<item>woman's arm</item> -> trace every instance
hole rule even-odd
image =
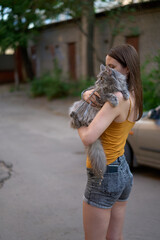
[[[78,129],[78,132],[81,139],[84,145],[87,146],[91,144],[97,140],[101,135],[109,126],[115,118],[117,118],[120,114],[121,108],[119,103],[117,107],[112,107],[109,102],[106,102],[102,108],[97,114],[91,123],[88,127],[82,127]]]

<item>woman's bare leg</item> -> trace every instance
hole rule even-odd
[[[127,201],[123,202],[116,202],[113,206],[111,211],[111,215],[106,238],[108,240],[123,240],[123,229],[125,213],[127,202]]]
[[[85,202],[83,202],[83,221],[85,237],[85,240],[105,240],[106,238],[107,231],[109,224],[110,219],[111,209],[103,209],[95,207],[90,205]]]

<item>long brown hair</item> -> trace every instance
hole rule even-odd
[[[135,103],[138,114],[138,118],[137,119],[138,121],[141,117],[143,113],[143,102],[142,85],[140,75],[140,63],[138,54],[135,48],[132,46],[128,44],[123,44],[121,45],[120,45],[110,49],[107,55],[117,60],[123,67],[127,67],[129,71],[127,82],[129,91],[134,91],[135,97]]]

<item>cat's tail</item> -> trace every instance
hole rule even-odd
[[[102,178],[104,173],[105,173],[106,169],[106,156],[104,152],[103,147],[101,143],[100,139],[97,139],[94,143],[87,147],[87,153],[91,162],[92,167],[93,171],[95,174],[97,176]]]

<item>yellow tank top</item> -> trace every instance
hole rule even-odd
[[[131,101],[129,98],[130,102],[130,106],[127,118],[125,121],[120,123],[113,121],[110,125],[104,132],[101,136],[100,138],[106,157],[106,163],[107,165],[110,164],[115,161],[118,157],[123,155],[124,153],[124,149],[126,141],[126,140],[131,129],[134,126],[135,122],[132,122],[128,120],[130,114],[131,108]],[[92,168],[90,160],[88,156],[87,155],[86,167],[88,168]]]

